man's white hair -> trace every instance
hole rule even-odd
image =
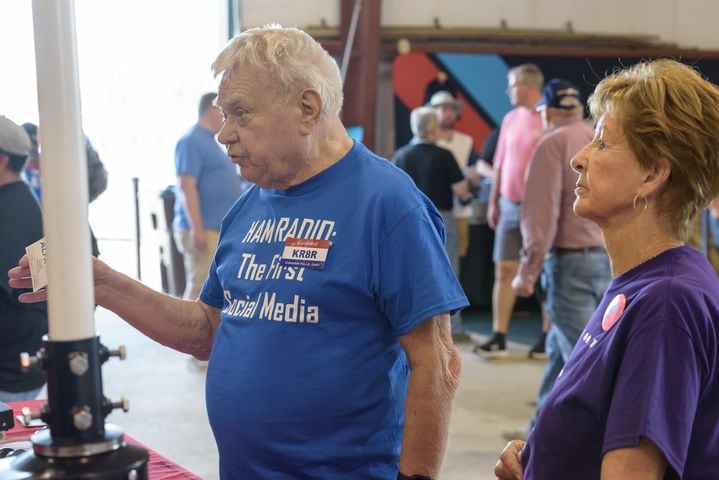
[[[428,134],[439,127],[439,120],[435,108],[428,106],[422,106],[417,108],[416,108],[411,112],[410,121],[411,130],[416,137],[422,138],[426,138]]]
[[[271,24],[246,30],[232,39],[219,54],[212,67],[215,76],[223,75],[223,81],[237,65],[263,68],[279,81],[287,98],[305,88],[309,88],[318,92],[323,103],[323,113],[336,115],[340,113],[343,101],[342,82],[340,72],[336,62],[320,44],[309,35],[301,30],[291,27],[283,27],[277,24]]]

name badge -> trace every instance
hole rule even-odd
[[[285,244],[280,263],[282,266],[301,267],[317,270],[324,270],[328,250],[331,244],[330,240],[320,240],[291,238],[287,238]]]

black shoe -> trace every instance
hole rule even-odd
[[[473,352],[486,358],[506,357],[509,353],[506,347],[506,342],[503,334],[495,334],[491,339],[484,343],[474,347]]]
[[[528,354],[529,358],[534,359],[547,359],[548,357],[545,349],[546,333],[547,332],[543,332],[539,338],[536,344],[529,350]]]

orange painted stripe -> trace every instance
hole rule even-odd
[[[437,75],[438,71],[434,63],[430,61],[426,54],[420,53],[409,53],[411,54],[398,55],[393,62],[393,88],[395,93],[410,111],[422,105],[426,85]]]
[[[393,62],[393,88],[396,95],[410,111],[422,105],[426,85],[436,77],[438,70],[435,64],[424,53],[412,53],[403,55],[398,55]],[[469,134],[473,138],[475,151],[479,152],[482,147],[484,140],[491,130],[490,125],[477,113],[460,93],[458,97],[463,104],[462,114],[456,126],[457,130]]]

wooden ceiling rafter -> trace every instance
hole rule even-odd
[[[382,53],[393,54],[414,52],[427,53],[447,52],[462,53],[491,53],[513,55],[561,55],[574,56],[579,55],[618,56],[628,55],[645,57],[670,56],[678,58],[719,57],[719,51],[680,47],[673,43],[663,42],[657,35],[614,35],[556,30],[473,28],[402,27],[382,27],[380,31],[381,39],[380,46]],[[323,27],[309,26],[305,30],[324,45],[332,53],[342,52],[339,29]]]

